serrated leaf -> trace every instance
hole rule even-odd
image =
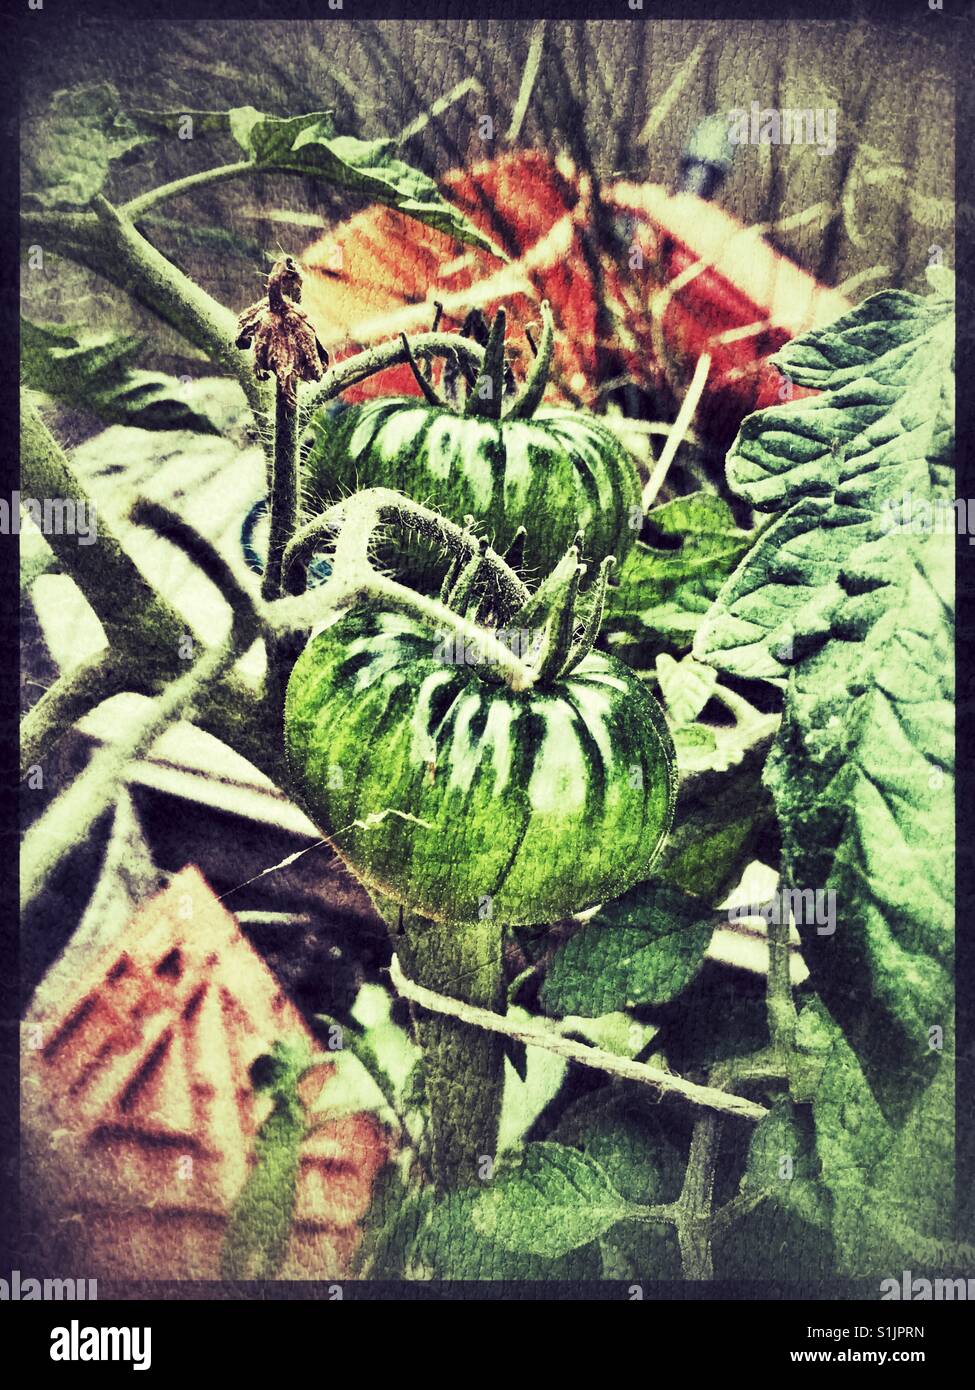
[[[897,505],[905,498],[925,500],[943,486],[953,438],[952,422],[954,321],[950,301],[935,294],[925,299],[898,291],[876,295],[832,324],[795,339],[770,360],[799,385],[819,388],[823,394],[757,412],[745,419],[727,459],[728,484],[756,509],[782,513],[723,587],[694,641],[694,656],[733,674],[785,683],[797,631],[815,632],[823,592],[835,582],[839,569],[858,546],[893,532]]]
[[[938,293],[925,299],[893,291],[873,297],[840,320],[790,343],[776,359],[783,372],[824,394],[748,417],[728,458],[729,481],[754,507],[785,510],[726,584],[695,640],[694,656],[739,675],[760,675],[788,686],[783,728],[765,771],[783,833],[783,882],[796,889],[835,892],[838,927],[832,936],[800,921],[803,952],[818,991],[856,1050],[887,1117],[902,1113],[930,1077],[926,1029],[943,1023],[951,1008],[951,853],[953,545],[932,529],[926,512],[919,528],[903,512],[947,502],[943,489],[952,446],[953,322],[950,299]]]
[[[397,157],[398,143],[390,138],[370,141],[335,134],[331,113],[315,113],[284,119],[268,116],[247,105],[229,112],[229,129],[238,143],[259,168],[310,175],[363,194],[375,202],[393,208],[464,243],[483,249],[506,261],[503,252],[460,211],[444,199],[437,185],[429,176]]]
[[[713,934],[715,918],[707,902],[654,879],[639,885],[603,908],[555,953],[540,994],[541,1003],[549,1013],[594,1017],[646,1003],[662,1003],[679,993],[699,969]]]
[[[824,608],[825,637],[818,652],[796,665],[781,739],[770,756],[765,775],[781,822],[785,883],[835,893],[837,927],[823,935],[814,924],[798,923],[805,957],[816,989],[854,1047],[885,1113],[896,1115],[928,1081],[935,1061],[928,1047],[928,1028],[947,1025],[953,998],[953,770],[954,748],[952,596],[953,548],[949,539],[934,537],[902,539],[892,552],[886,541],[861,548],[842,571],[831,608]]]
[[[161,374],[132,369],[131,363],[143,344],[138,337],[102,332],[87,333],[77,327],[35,323],[21,319],[21,370],[23,383],[73,407],[90,411],[104,422],[154,430],[190,430],[200,433],[219,434],[219,429],[207,415],[193,408],[179,396],[179,383]]]
[[[576,1150],[550,1141],[528,1145],[517,1157],[504,1162],[486,1190],[477,1197],[472,1210],[473,1227],[484,1237],[503,1248],[554,1259],[591,1243],[630,1212],[631,1206],[613,1187],[602,1167]]]
[[[129,119],[120,112],[118,93],[111,84],[99,83],[79,86],[55,93],[49,110],[43,118],[29,124],[24,133],[23,147],[25,196],[45,208],[85,206],[103,188],[112,163],[146,141]]]

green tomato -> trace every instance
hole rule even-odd
[[[352,407],[335,418],[320,414],[311,424],[314,441],[305,460],[305,493],[307,506],[317,512],[356,489],[387,486],[439,511],[459,524],[470,514],[495,550],[504,554],[520,526],[526,527],[523,567],[528,574],[546,574],[553,568],[579,531],[584,534],[583,550],[594,574],[596,564],[610,553],[621,562],[637,534],[640,496],[635,466],[623,445],[595,415],[544,407],[527,419],[463,416],[412,397],[377,399]],[[412,577],[431,568],[431,552],[415,541],[410,551],[399,549],[404,571]]]
[[[489,915],[509,925],[549,923],[618,895],[646,877],[671,823],[676,790],[674,750],[660,708],[637,677],[616,659],[593,650],[564,678],[517,693],[463,664],[445,660],[442,642],[414,619],[362,605],[313,637],[294,666],[287,693],[285,722],[286,748],[294,785],[312,816],[356,874],[368,885],[436,921],[472,922]]]

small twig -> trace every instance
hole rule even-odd
[[[533,27],[518,94],[511,121],[505,140],[511,145],[518,140],[538,74],[543,50],[546,26],[546,20],[541,20]]]
[[[398,993],[423,1008],[552,1052],[566,1059],[620,1078],[651,1087],[661,1095],[679,1096],[695,1105],[758,1122],[769,1112],[759,1104],[717,1089],[692,1083],[669,1072],[591,1047],[534,1026],[516,1023],[498,1014],[428,990],[405,977],[394,953],[390,966],[391,981]]]
[[[645,514],[652,507],[693,417],[706,383],[712,360],[710,354],[702,353],[697,362],[693,376],[673,426],[667,437],[660,455],[643,490],[642,499],[642,508]]]

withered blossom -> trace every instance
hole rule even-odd
[[[266,297],[250,306],[239,315],[236,347],[247,348],[253,341],[256,376],[263,380],[273,373],[287,399],[294,403],[297,381],[319,381],[330,359],[306,313],[297,306],[301,298],[302,274],[295,259],[286,255],[275,263],[268,277]]]

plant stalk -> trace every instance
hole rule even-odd
[[[413,1007],[415,1031],[423,1054],[435,1185],[443,1192],[474,1186],[480,1179],[484,1159],[495,1159],[504,1079],[504,1045],[502,1037],[451,1017]],[[471,925],[436,923],[384,901],[381,906],[391,931],[394,948],[403,959],[413,979],[432,991],[449,994],[470,1004],[495,1010],[503,1003],[502,926],[490,917]]]

